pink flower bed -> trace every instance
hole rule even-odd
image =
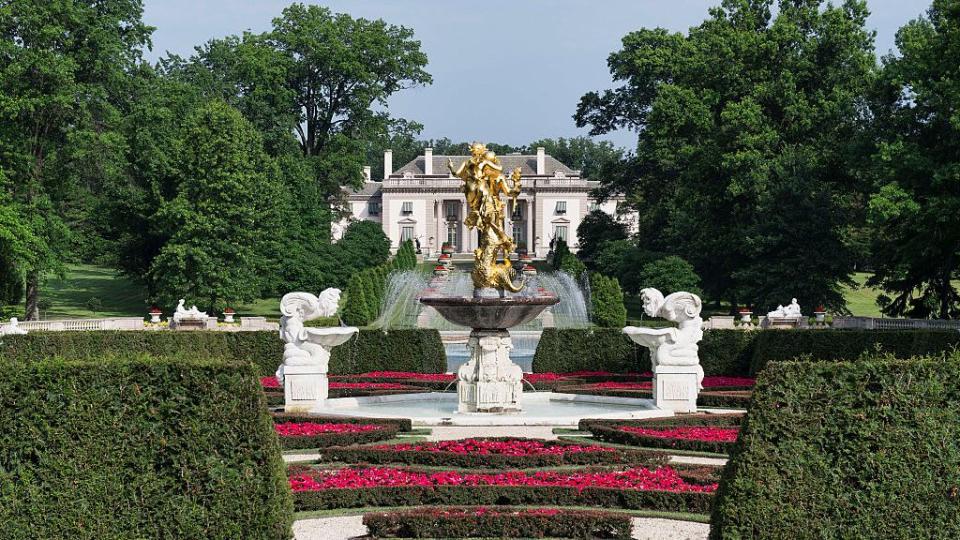
[[[711,376],[709,377],[704,377],[702,384],[705,388],[736,387],[753,387],[755,383],[755,378],[743,377]]]
[[[264,389],[277,389],[281,388],[279,380],[274,376],[269,376],[260,378],[260,383]]]
[[[659,438],[670,439],[692,440],[710,442],[736,442],[739,432],[739,427],[725,427],[691,426],[675,427],[664,429],[658,429],[630,426],[621,426],[619,429],[623,431],[640,435]]]
[[[373,378],[396,379],[413,379],[421,381],[451,381],[456,378],[454,374],[440,373],[424,373],[396,371],[374,371],[348,376],[354,378]]]
[[[354,390],[398,390],[410,388],[409,386],[397,383],[383,383],[361,382],[329,382],[329,389]]]
[[[482,474],[451,471],[428,473],[395,468],[368,467],[313,471],[288,477],[291,489],[295,492],[361,488],[413,486],[424,487],[453,486],[514,486],[575,488],[579,491],[588,488],[605,488],[683,492],[696,492],[711,493],[716,490],[717,484],[698,485],[686,483],[671,467],[660,467],[656,469],[636,468],[615,472],[580,472],[568,473],[553,471],[542,471],[531,474],[520,471],[512,471],[495,474]]]
[[[335,423],[288,422],[275,424],[275,430],[278,435],[284,437],[304,437],[315,436],[323,434],[340,433],[358,433],[374,431],[382,429],[382,425]]]
[[[594,383],[586,386],[587,388],[594,389],[612,389],[635,390],[652,390],[652,382],[648,381],[642,382],[621,382],[607,381],[605,382]]]
[[[470,454],[522,456],[535,455],[559,455],[589,452],[616,452],[616,449],[597,445],[581,445],[545,444],[544,441],[520,439],[510,440],[487,440],[466,439],[415,444],[376,445],[375,449],[402,452],[449,452],[457,454]]]

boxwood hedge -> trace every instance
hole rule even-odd
[[[284,345],[276,332],[263,331],[245,332],[199,331],[89,331],[85,332],[34,332],[21,336],[6,336],[0,346],[0,358],[18,361],[30,361],[55,356],[70,359],[95,359],[104,355],[143,353],[192,358],[211,358],[218,357],[254,363],[260,376],[273,375],[282,359]],[[434,373],[446,371],[446,359],[439,333],[431,329],[404,329],[385,332],[375,329],[361,329],[358,337],[332,350],[329,369],[331,373],[361,373],[369,371],[388,370]]]
[[[280,449],[251,364],[216,360],[167,359],[133,356],[79,361],[48,359],[27,364],[0,362],[0,538],[11,540],[39,538],[103,539],[204,538],[221,539],[254,538],[285,540],[291,537],[292,502]]]
[[[903,358],[952,350],[960,346],[960,332],[943,330],[901,330],[895,331],[826,329],[822,330],[774,330],[754,331],[732,330],[706,330],[699,346],[700,359],[706,375],[753,376],[765,367],[768,362],[798,359],[813,360],[852,360],[879,351]],[[648,350],[634,344],[617,328],[563,329],[544,329],[533,362],[533,372],[611,371],[616,373],[645,371],[650,368]]]
[[[900,360],[886,358],[853,362],[788,362],[772,364],[760,375],[751,407],[722,478],[711,527],[712,539],[769,538],[811,539],[816,538],[960,538],[960,419],[960,354],[954,353],[951,358]]]

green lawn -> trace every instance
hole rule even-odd
[[[46,319],[111,317],[122,316],[145,316],[148,308],[143,287],[129,279],[118,275],[112,269],[91,265],[69,265],[64,279],[52,278],[47,282],[42,291],[43,304],[42,317]],[[863,285],[869,274],[858,273],[854,277],[857,287],[845,288],[844,294],[850,309],[855,316],[881,316],[875,301],[879,291]],[[240,316],[262,316],[274,319],[279,318],[279,298],[265,298],[244,305],[232,306]],[[631,320],[650,319],[642,315],[642,308],[638,297],[627,297],[625,301],[628,311],[628,316]],[[175,306],[161,306],[167,316]],[[429,266],[421,263],[421,268]]]

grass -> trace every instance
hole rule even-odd
[[[94,318],[130,316],[144,317],[149,306],[146,300],[146,291],[142,285],[105,267],[82,264],[69,265],[63,278],[50,278],[43,287],[41,297],[42,307],[41,314],[43,319]],[[844,287],[844,296],[853,315],[879,317],[881,312],[875,302],[880,290],[864,285],[870,274],[857,272],[854,276],[855,287]],[[232,306],[240,316],[260,316],[276,320],[279,315],[279,298],[265,298],[246,304]],[[642,306],[637,296],[628,296],[625,301],[631,323],[642,319],[644,325],[655,325],[661,321],[651,319],[642,314]],[[174,306],[160,306],[168,317]],[[429,265],[421,262],[421,269]]]

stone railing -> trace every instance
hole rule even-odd
[[[918,319],[894,318],[852,317],[834,317],[832,328],[852,329],[898,330],[903,329],[917,329],[960,330],[960,320]]]

